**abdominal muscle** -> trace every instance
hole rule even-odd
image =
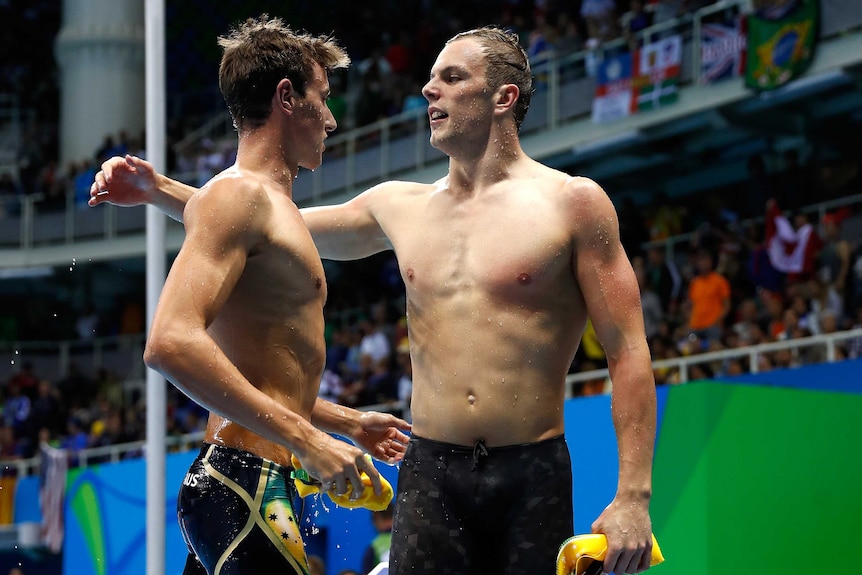
[[[229,308],[210,328],[210,332],[226,355],[248,381],[264,393],[308,421],[316,399],[325,353],[320,315],[315,310],[299,317],[289,316],[275,324],[264,325],[263,321],[253,321],[246,314],[241,321],[235,321],[236,317]],[[211,412],[208,420],[205,441],[243,450],[283,465],[290,465],[291,450],[286,446],[264,438],[242,425]],[[258,423],[266,424],[275,416],[271,413],[258,413]],[[226,397],[225,402],[235,401],[235,398]],[[304,329],[295,329],[295,324],[302,325]]]
[[[411,354],[413,363],[413,393],[411,407],[414,433],[418,436],[459,445],[472,445],[481,439],[488,447],[531,443],[563,434],[564,382],[581,330],[568,327],[577,324],[569,313],[526,312],[517,310],[496,311],[491,322],[486,319],[492,314],[426,314],[431,317],[448,317],[451,321],[426,324],[414,310],[410,317]]]

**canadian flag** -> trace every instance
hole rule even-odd
[[[809,275],[813,273],[815,268],[815,259],[822,243],[812,224],[808,221],[796,230],[787,217],[782,214],[776,202],[772,201],[769,206],[767,211],[765,231],[768,255],[772,266],[778,271],[789,274]]]

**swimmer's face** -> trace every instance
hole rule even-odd
[[[319,64],[315,64],[314,70],[311,80],[306,84],[304,97],[295,92],[295,118],[297,129],[292,135],[291,145],[298,151],[298,165],[305,168],[314,169],[320,166],[322,162],[322,155],[325,148],[324,141],[328,134],[336,129],[337,123],[327,103],[330,93],[330,86],[326,72]]]
[[[447,148],[455,143],[469,141],[488,133],[493,117],[492,94],[486,80],[487,61],[482,46],[474,38],[463,38],[445,46],[432,67],[429,80],[423,88],[423,94],[429,102],[428,110],[431,129],[431,145],[448,153]]]

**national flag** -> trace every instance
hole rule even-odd
[[[682,38],[678,35],[662,39],[653,43],[644,45],[636,54],[632,83],[633,91],[633,105],[637,111],[653,109],[675,102],[678,96],[678,84],[681,68]]]
[[[614,120],[630,115],[632,111],[632,54],[624,53],[608,57],[597,66],[597,83],[595,95],[592,105],[592,122],[599,123]]]
[[[701,26],[701,35],[700,76],[698,80],[700,84],[711,84],[717,81],[741,76],[744,72],[747,39],[743,29],[743,18],[739,17],[732,25],[706,23]]]
[[[771,19],[769,13],[756,13],[749,16],[748,21],[746,84],[749,88],[762,91],[779,88],[800,75],[808,68],[813,59],[817,34],[819,5],[817,0],[799,0],[792,4],[792,8],[778,13],[780,18]]]
[[[40,447],[41,453],[40,486],[40,503],[42,515],[41,536],[43,542],[51,552],[58,553],[62,550],[64,534],[64,505],[65,499],[66,477],[68,466],[68,453],[64,450],[55,448],[44,442]]]

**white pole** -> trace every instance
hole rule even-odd
[[[166,487],[166,389],[165,380],[155,371],[149,369],[147,373],[146,496],[146,575],[165,575]],[[164,172],[166,168],[165,71],[164,0],[145,0],[145,48],[146,108],[146,156],[158,171]],[[147,206],[146,221],[146,239],[147,313],[149,330],[165,277],[165,216],[153,206]]]

